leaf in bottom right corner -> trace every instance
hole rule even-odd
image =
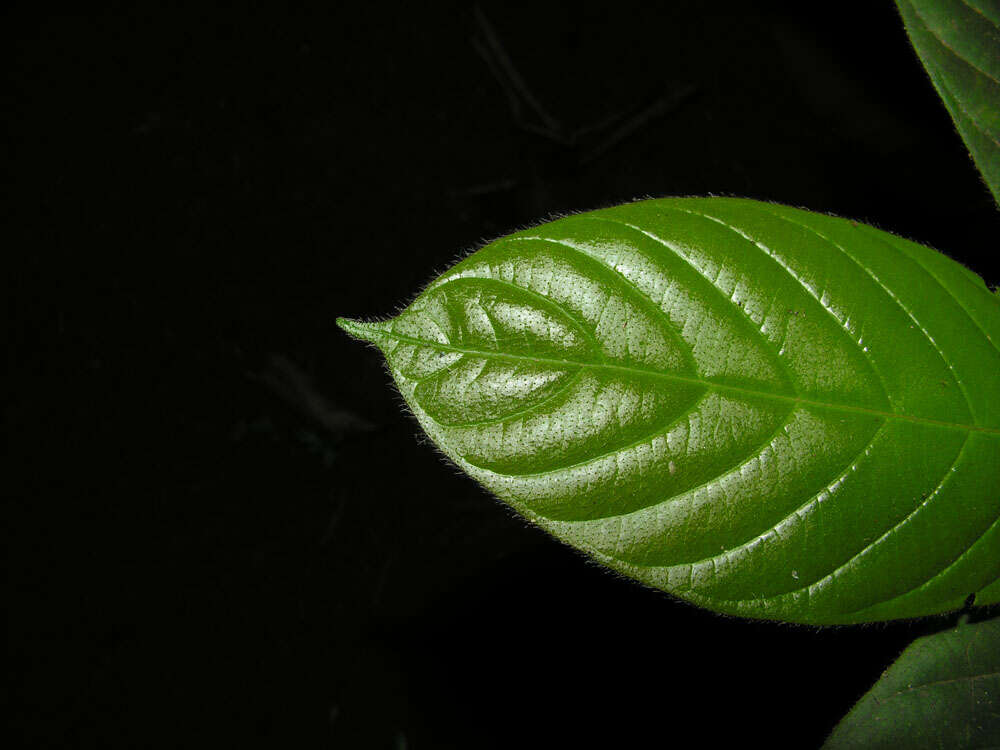
[[[956,748],[977,748],[1000,747],[1000,617],[973,624],[966,624],[914,641],[837,726],[822,749],[837,750],[848,748]]]

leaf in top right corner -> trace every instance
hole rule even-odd
[[[1000,0],[896,0],[910,39],[982,175],[996,200],[1000,204]]]
[[[1000,617],[975,624],[966,624],[914,641],[837,726],[822,750],[874,749],[881,748],[893,749],[950,748],[956,750],[975,748],[1000,747]]]

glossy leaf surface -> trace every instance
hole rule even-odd
[[[995,0],[896,0],[909,36],[922,62],[995,199],[1000,203],[1000,3]]]
[[[446,271],[395,319],[374,324],[340,320],[341,327],[381,348],[399,389],[428,435],[457,465],[535,524],[618,571],[707,608],[745,616],[817,623],[842,623],[920,615],[959,607],[969,595],[994,584],[984,602],[997,600],[1000,554],[1000,300],[976,275],[929,248],[854,222],[756,201],[713,198],[651,200],[568,217],[496,240]]]
[[[916,750],[946,748],[957,750],[1000,746],[1000,618],[979,623],[964,625],[915,641],[838,725],[824,746],[824,750],[875,749],[897,750],[901,748]]]

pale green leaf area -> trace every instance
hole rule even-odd
[[[1000,747],[1000,618],[974,624],[966,624],[914,641],[838,725],[824,746],[824,750],[866,749],[963,750],[978,748]]]
[[[1000,3],[996,0],[896,0],[910,39],[974,160],[996,200],[1000,203]]]
[[[654,199],[564,218],[496,240],[446,271],[395,319],[371,323],[338,321],[345,330],[380,347],[402,395],[428,435],[457,465],[534,524],[619,572],[704,607],[734,615],[808,623],[850,623],[934,614],[958,608],[974,592],[982,604],[1000,600],[1000,301],[976,275],[932,249],[855,222],[747,199]]]

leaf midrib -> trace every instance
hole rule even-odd
[[[879,698],[877,699],[880,704],[900,697],[906,695],[927,690],[931,690],[946,685],[964,682],[973,682],[984,679],[1000,676],[1000,671],[987,672],[971,675],[967,675],[939,680],[910,687]]]
[[[963,424],[845,404],[839,404],[715,382],[696,377],[664,372],[645,368],[607,363],[590,363],[466,348],[418,338],[380,328],[373,335],[391,337],[406,343],[478,357],[518,362],[525,362],[569,368],[577,367],[599,370],[607,370],[702,386],[708,389],[735,393],[782,402],[850,413],[855,413],[969,432],[978,432],[1000,437],[1000,428]],[[374,333],[369,329],[365,338]]]

